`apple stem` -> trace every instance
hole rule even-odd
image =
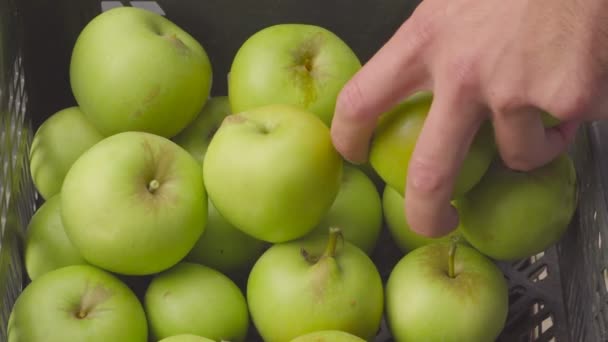
[[[448,274],[450,278],[455,278],[455,265],[454,267],[455,261],[455,255],[457,244],[455,241],[452,241],[450,245],[449,251],[448,254]]]
[[[160,186],[160,183],[155,179],[154,179],[150,181],[148,185],[148,190],[150,193],[154,193]]]
[[[340,228],[336,227],[330,227],[329,230],[329,238],[327,247],[324,254],[325,257],[331,257],[331,258],[335,257],[338,238],[343,236]]]

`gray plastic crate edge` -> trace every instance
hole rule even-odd
[[[548,250],[538,257],[514,263],[499,263],[510,281],[511,309],[509,320],[500,341],[607,341],[608,261],[603,243],[607,243],[608,212],[606,208],[608,197],[605,187],[605,177],[608,166],[602,157],[607,154],[605,141],[608,134],[608,124],[594,123],[583,127],[572,150],[579,177],[579,207],[570,228],[559,245]],[[50,77],[42,78],[37,75],[42,69],[50,67],[52,63],[37,63],[32,59],[40,57],[28,38],[27,29],[35,31],[31,25],[44,15],[22,15],[51,5],[49,1],[25,1],[17,8],[17,0],[0,0],[0,290],[0,341],[6,341],[6,324],[10,310],[26,279],[21,258],[23,235],[38,199],[29,176],[27,153],[33,130],[41,123],[42,118],[70,103],[72,99],[67,95],[56,97],[44,93],[54,81],[66,87],[65,62],[66,51],[47,51],[58,70]],[[77,30],[101,8],[98,1],[84,1],[71,5],[72,17],[68,10],[68,1],[59,1],[64,7],[55,8],[55,13],[62,12],[64,21],[54,29],[70,31],[61,37],[67,49]],[[197,12],[188,7],[179,11],[177,1],[158,1],[160,8],[168,8],[169,17],[179,22],[183,21],[192,28],[191,16],[202,12],[203,4]],[[385,277],[398,256],[394,248],[378,249],[373,257],[387,260],[382,271]],[[220,6],[219,1],[208,1],[210,8]],[[385,234],[382,241],[390,247],[390,238]],[[363,53],[366,57],[374,49],[370,48]],[[40,36],[34,42],[44,41],[46,37]],[[31,60],[24,64],[24,54]],[[52,23],[51,15],[44,25]],[[308,6],[315,8],[314,0]]]

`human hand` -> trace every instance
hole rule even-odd
[[[443,236],[456,228],[458,221],[457,213],[450,203],[455,178],[477,130],[487,118],[492,121],[499,154],[507,166],[520,171],[527,171],[545,164],[564,151],[573,139],[579,122],[608,116],[608,96],[602,96],[608,85],[608,3],[602,0],[573,1],[569,0],[448,0],[425,0],[391,38],[346,85],[339,96],[331,129],[334,145],[347,161],[360,164],[367,160],[369,145],[378,117],[407,97],[418,91],[431,91],[434,95],[433,103],[410,160],[406,184],[404,210],[412,230],[429,237]],[[560,125],[545,129],[540,114],[544,110],[561,121]]]

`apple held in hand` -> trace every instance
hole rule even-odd
[[[148,342],[148,329],[144,310],[134,293],[123,283],[110,273],[89,265],[74,265],[50,271],[28,285],[16,300],[8,324],[8,342],[55,342],[78,341],[100,342],[117,341]]]
[[[147,10],[134,7],[117,7],[102,13],[91,20],[79,34],[72,52],[69,72],[72,91],[77,102],[92,123],[106,136],[127,131],[143,131],[167,137],[174,136],[190,123],[201,110],[209,96],[212,82],[212,68],[206,51],[191,35],[163,16]]]
[[[455,240],[466,244],[460,225],[454,230],[448,234],[439,238],[429,238],[412,231],[406,219],[404,209],[404,197],[396,190],[389,186],[385,186],[382,198],[382,207],[386,225],[390,234],[401,251],[405,253],[409,252],[417,248],[436,242],[442,241],[446,242]]]
[[[577,206],[576,172],[572,161],[568,154],[562,154],[544,166],[528,172],[518,172],[509,169],[498,160],[491,166],[488,172],[476,186],[460,201],[460,217],[462,224],[462,232],[471,245],[491,258],[511,261],[526,258],[539,253],[558,242],[568,227]]]
[[[257,259],[267,247],[268,243],[256,239],[244,233],[227,222],[216,209],[210,200],[208,203],[208,219],[204,232],[187,256],[186,260],[208,266],[225,274],[234,279],[244,277],[249,271]]]
[[[325,330],[340,330],[370,341],[376,334],[380,326],[384,306],[383,287],[381,278],[375,265],[363,251],[343,239],[339,242],[341,234],[339,228],[333,228],[328,237],[318,236],[274,245],[259,258],[251,271],[247,285],[247,298],[252,319],[257,330],[265,342],[289,341],[304,334]]]
[[[70,265],[87,264],[87,263],[80,253],[73,245],[67,236],[61,218],[60,193],[48,199],[34,214],[28,225],[25,238],[24,255],[25,268],[30,279],[35,280],[40,276],[50,271]]]
[[[260,30],[247,39],[237,52],[230,69],[228,90],[232,111],[236,113],[271,104],[284,104],[295,105],[315,114],[329,127],[333,116],[337,97],[344,85],[361,67],[358,57],[342,39],[332,32],[322,27],[308,24],[277,24]]]
[[[227,116],[210,142],[203,165],[204,182],[209,196],[219,213],[230,223],[247,234],[257,239],[273,243],[283,242],[301,237],[311,232],[329,210],[337,195],[341,184],[342,160],[332,144],[329,129],[313,114],[291,105],[270,105]]]
[[[356,336],[342,331],[334,330],[327,330],[325,331],[320,331],[307,334],[300,336],[290,341],[292,342],[366,342],[366,341]]]
[[[343,168],[342,183],[338,194],[329,211],[311,234],[312,235],[327,235],[330,227],[339,227],[345,239],[361,249],[368,254],[371,254],[375,247],[382,227],[383,220],[381,199],[373,183],[362,171],[355,167],[345,164]]]
[[[245,297],[239,288],[227,277],[218,271],[202,265],[187,262],[183,262],[155,276],[145,293],[145,309],[153,338],[160,339],[175,335],[189,333],[209,338],[216,341],[225,340],[232,342],[243,342],[247,334],[249,326],[249,315]]]
[[[61,196],[61,214],[67,235],[74,245],[89,263],[119,274],[142,275],[157,273],[174,265],[186,256],[204,231],[207,218],[207,199],[200,166],[190,154],[168,139],[144,132],[125,132],[108,137],[91,148],[76,161],[65,178]]]
[[[66,174],[76,159],[92,146],[104,138],[100,132],[91,124],[82,112],[79,107],[69,107],[56,112],[43,122],[34,135],[29,154],[31,178],[37,190],[44,199],[48,199],[60,192]]]
[[[230,104],[227,96],[211,97],[206,103],[200,114],[183,130],[176,136],[172,140],[189,152],[198,162],[202,164],[208,146],[215,133],[221,124],[224,118],[230,114]]]
[[[386,295],[387,321],[395,341],[404,342],[414,341],[477,342],[495,341],[504,327],[508,312],[508,288],[507,283],[500,269],[487,258],[473,248],[454,243],[438,242],[421,247],[405,255],[397,264],[391,273],[386,286]]]
[[[417,140],[431,106],[432,100],[432,93],[422,92],[412,96],[381,117],[375,131],[370,150],[370,164],[385,182],[404,195],[409,164]],[[486,122],[481,127],[471,145],[467,155],[458,174],[453,192],[453,199],[458,198],[472,188],[480,179],[484,175],[495,155],[496,150],[492,128],[490,122]]]
[[[182,335],[177,335],[165,338],[157,342],[218,342],[206,338],[190,334],[180,334]]]

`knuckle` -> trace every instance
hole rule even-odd
[[[439,167],[438,164],[430,161],[419,158],[410,161],[408,176],[409,180],[408,182],[411,189],[420,195],[426,196],[435,196],[444,192],[449,185],[450,178],[448,173],[443,167]]]
[[[450,75],[451,81],[456,88],[462,92],[467,92],[476,89],[479,83],[480,58],[476,55],[471,56],[463,56],[456,58],[448,64],[447,74]]]
[[[581,85],[577,85],[555,100],[553,106],[549,105],[549,110],[562,119],[568,119],[577,118],[585,115],[591,108],[593,96],[591,89],[595,89],[591,86]]]
[[[489,104],[492,111],[495,115],[507,115],[510,113],[515,113],[523,107],[525,107],[528,102],[523,87],[513,86],[506,87],[505,85],[500,88],[494,89],[490,95]]]
[[[409,26],[404,32],[407,36],[406,40],[410,48],[412,48],[415,50],[422,49],[431,43],[435,34],[436,29],[437,25],[433,19],[433,16],[425,15],[417,15],[411,17],[409,21]]]

